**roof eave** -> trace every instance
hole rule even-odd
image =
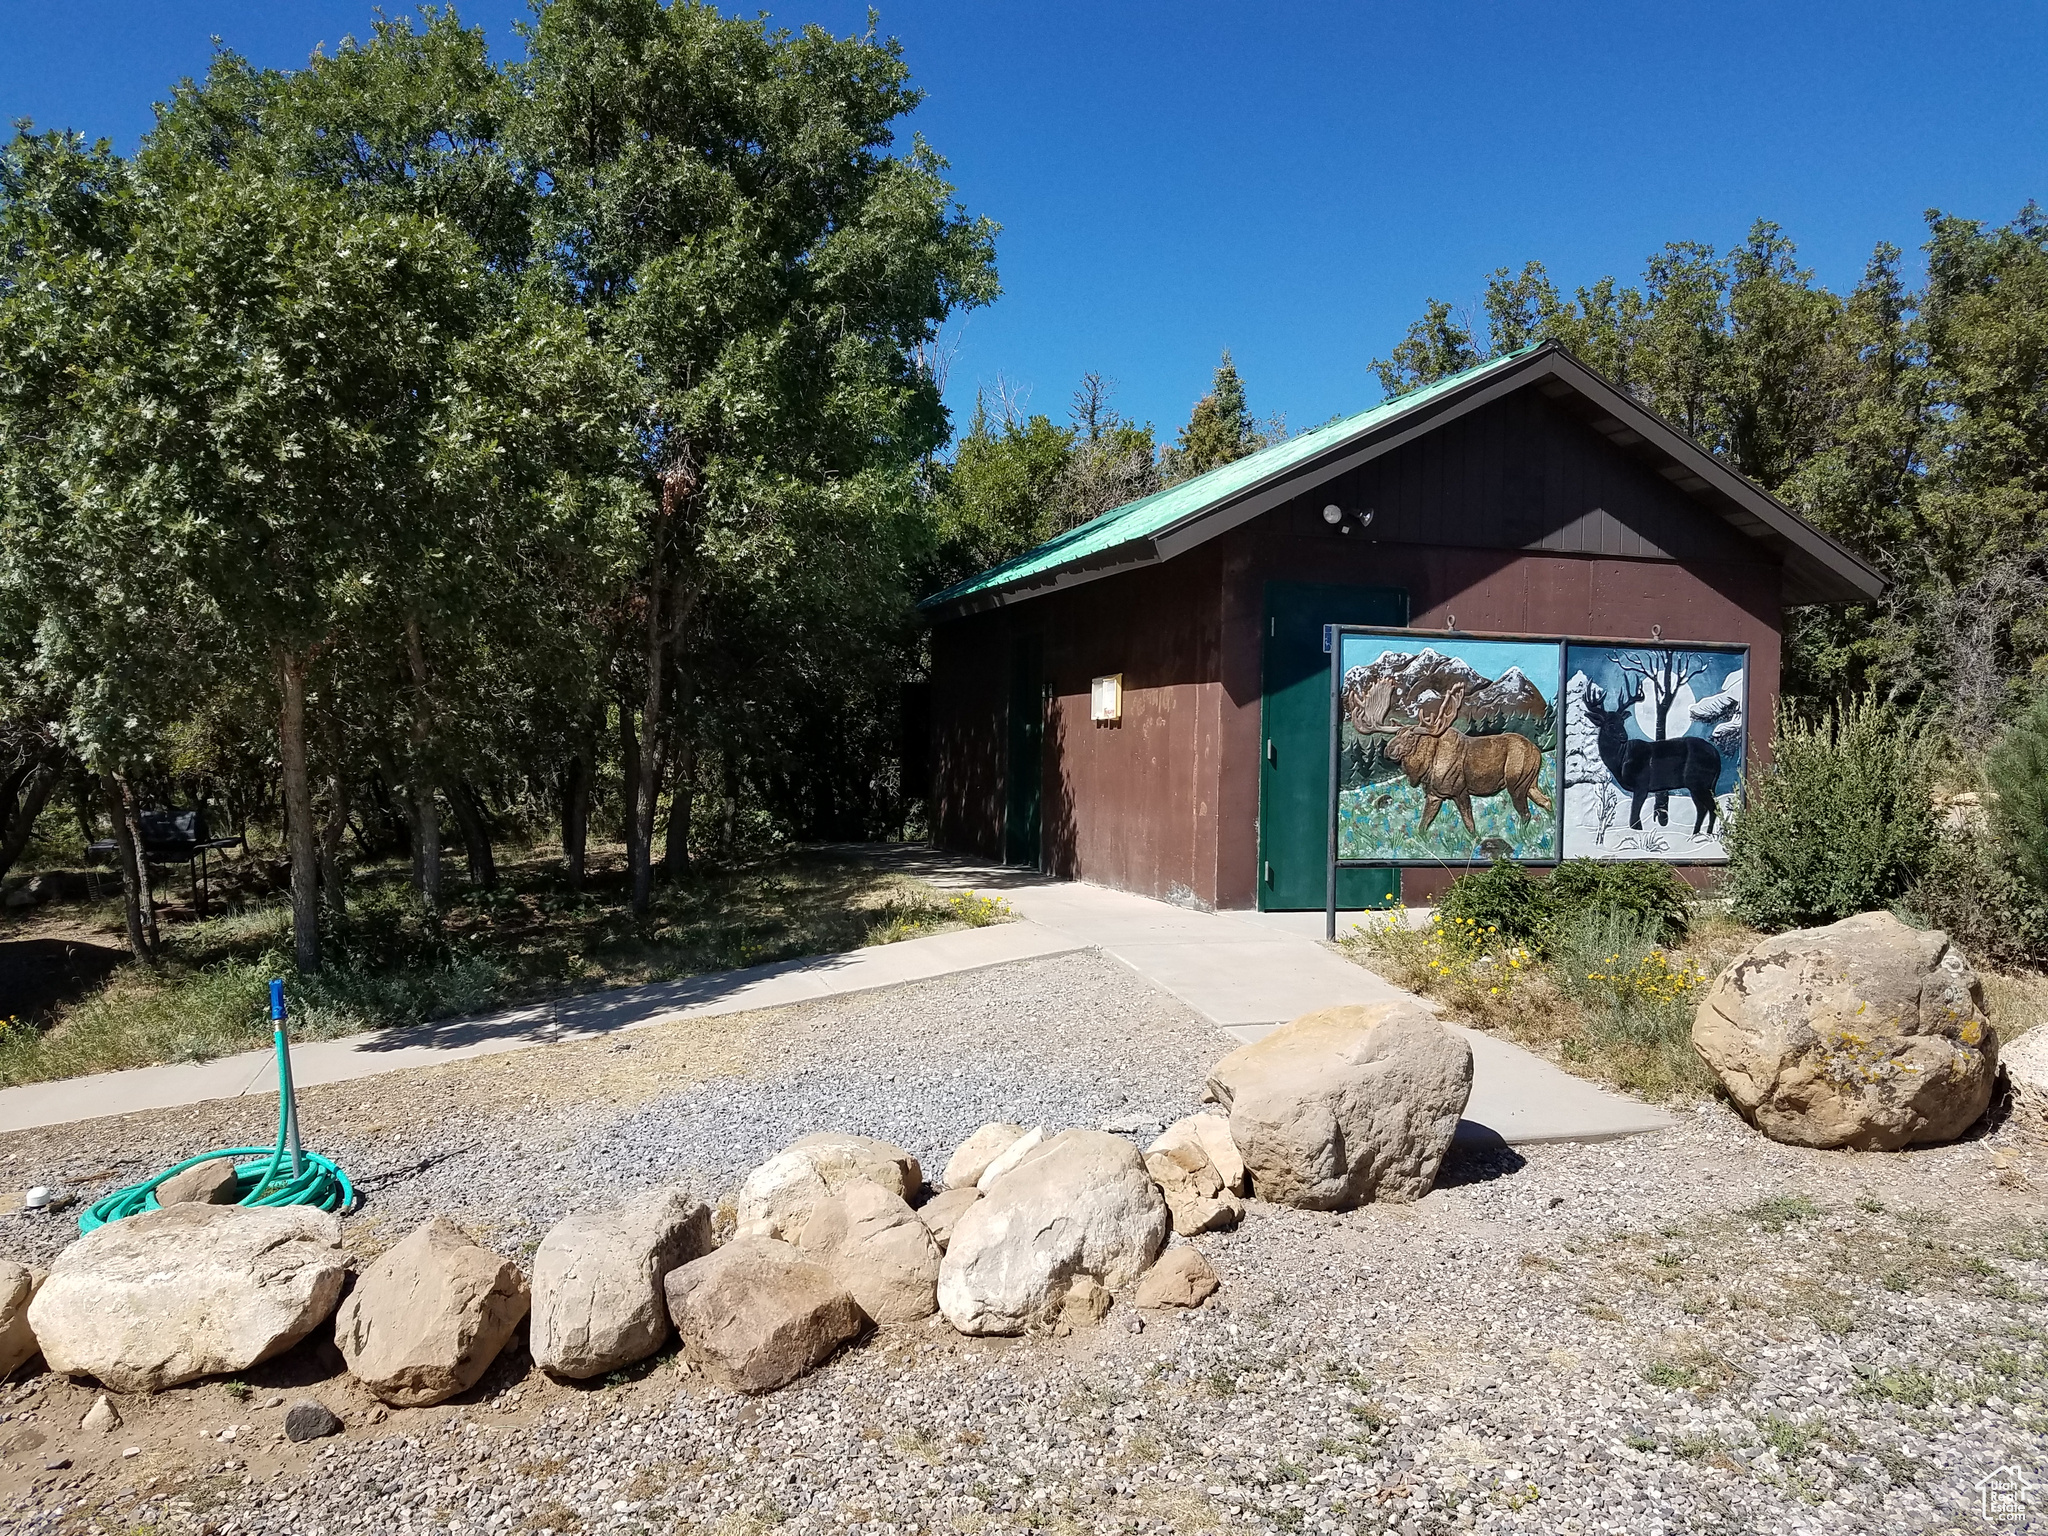
[[[1628,448],[1648,447],[1665,461],[1665,478],[1780,556],[1786,579],[1783,597],[1787,603],[1852,603],[1874,601],[1884,592],[1885,580],[1861,558],[1700,447],[1675,426],[1587,368],[1558,343],[1550,342],[1454,389],[1333,443],[1313,458],[1292,464],[1162,528],[1079,560],[948,600],[943,592],[919,605],[936,623],[1002,606],[1180,555],[1456,418],[1547,377],[1602,407],[1629,438]]]

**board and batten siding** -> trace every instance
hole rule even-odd
[[[1234,909],[1256,901],[1264,590],[1271,580],[1404,588],[1413,627],[1635,639],[1748,644],[1751,755],[1766,747],[1779,676],[1783,573],[1773,555],[1533,386],[1444,425],[1181,556],[938,625],[933,637],[934,833],[941,846],[1000,859],[1010,636],[1040,636],[1050,688],[1043,766],[1045,847],[1051,874]],[[1088,720],[1089,680],[1111,671],[1125,674],[1125,721],[1117,728]],[[1340,536],[1322,522],[1323,505],[1375,512],[1364,533]],[[1426,902],[1450,878],[1449,871],[1404,871],[1404,898]]]

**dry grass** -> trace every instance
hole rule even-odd
[[[1723,915],[1703,915],[1684,943],[1665,947],[1617,938],[1614,949],[1578,942],[1546,957],[1520,945],[1498,945],[1446,933],[1442,925],[1412,927],[1404,910],[1370,918],[1339,943],[1344,952],[1399,986],[1441,1002],[1457,1021],[1502,1035],[1581,1074],[1659,1102],[1712,1095],[1716,1081],[1690,1046],[1691,1015],[1708,982],[1759,935]]]
[[[2013,973],[1980,971],[1986,999],[1987,1010],[2003,1041],[2008,1043],[2048,1019],[2048,976],[2038,972]]]
[[[1649,979],[1640,1007],[1626,1007],[1625,987],[1572,985],[1571,953],[1540,956],[1523,947],[1446,939],[1440,927],[1413,927],[1399,908],[1369,919],[1338,943],[1348,955],[1402,987],[1441,1002],[1456,1021],[1503,1035],[1583,1075],[1657,1101],[1711,1096],[1716,1080],[1690,1047],[1691,1017],[1714,978],[1764,935],[1711,906],[1696,917],[1686,941],[1664,948],[1662,961],[1633,963],[1626,954],[1603,970]],[[1980,970],[1989,1015],[2007,1043],[2048,1018],[2048,975]],[[1693,983],[1673,985],[1670,978],[1696,977]]]
[[[1009,915],[1001,900],[950,894],[859,860],[812,853],[792,854],[663,886],[644,919],[629,912],[619,850],[605,850],[581,892],[569,891],[551,854],[536,852],[503,863],[497,888],[453,890],[439,925],[424,921],[398,865],[357,872],[347,917],[327,920],[322,971],[300,978],[290,968],[290,914],[281,896],[257,892],[232,901],[225,916],[166,927],[164,957],[154,970],[126,963],[102,984],[61,1006],[54,1019],[0,1028],[0,1086],[166,1062],[203,1060],[268,1043],[265,992],[270,976],[286,976],[295,1038],[326,1038],[615,987],[637,985],[1004,921]],[[60,908],[42,920],[78,924],[80,913]],[[34,937],[32,924],[15,923],[7,937]]]

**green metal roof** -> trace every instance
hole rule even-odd
[[[1368,410],[1290,438],[1178,484],[1113,509],[1038,546],[924,599],[919,608],[934,608],[1074,565],[1119,545],[1154,536],[1275,478],[1353,437],[1386,424],[1440,396],[1510,364],[1541,345],[1534,343],[1517,351],[1464,370]]]

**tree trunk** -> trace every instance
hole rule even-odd
[[[138,960],[149,964],[153,956],[142,919],[141,882],[142,865],[126,814],[121,787],[114,774],[104,774],[99,777],[103,800],[113,831],[113,839],[116,845],[116,862],[123,889],[125,925],[131,954]]]
[[[328,779],[328,812],[320,831],[320,868],[324,898],[329,909],[338,914],[346,912],[346,873],[342,865],[341,850],[344,835],[349,829],[349,818],[352,805],[351,784],[346,774],[336,771]]]
[[[71,786],[73,809],[81,835],[82,842],[88,845],[97,840],[97,810],[93,800],[94,780],[89,774],[79,774],[74,779]]]
[[[642,836],[638,810],[640,785],[646,771],[635,726],[635,712],[629,700],[621,699],[619,709],[621,752],[630,903],[636,915],[644,914],[646,907],[639,898],[642,872],[648,868],[650,855],[649,841]]]
[[[676,748],[676,772],[671,794],[664,854],[664,875],[670,883],[679,882],[689,872],[689,846],[695,782],[695,742],[687,737]]]
[[[497,881],[493,851],[484,809],[476,792],[466,779],[458,778],[449,791],[448,798],[464,842],[470,878],[473,885],[483,888],[495,887]]]
[[[307,659],[280,652],[278,656],[282,696],[279,732],[292,913],[295,965],[302,974],[318,971],[320,964],[316,832],[308,767],[305,716]]]
[[[582,891],[585,877],[589,808],[594,775],[594,742],[590,742],[571,759],[565,779],[562,794],[562,842],[567,883],[571,891]]]
[[[429,924],[439,926],[442,901],[442,879],[439,813],[435,801],[435,776],[427,760],[432,731],[431,705],[428,693],[428,670],[417,618],[408,617],[405,628],[408,661],[414,686],[411,772],[408,778],[408,805],[413,828],[415,888]]]
[[[644,700],[639,731],[646,759],[635,758],[626,806],[631,909],[643,917],[651,907],[653,878],[652,855],[667,741],[664,712],[669,685],[668,653],[693,605],[682,593],[679,574],[671,591],[671,546],[683,524],[682,513],[699,486],[687,443],[662,474],[657,506],[650,528],[645,611]]]
[[[39,755],[11,778],[4,788],[4,798],[0,798],[0,810],[6,813],[0,820],[0,832],[4,832],[4,841],[0,841],[0,877],[4,877],[25,850],[39,817],[61,777],[58,759],[54,750]]]
[[[418,769],[408,785],[406,802],[413,834],[415,889],[429,922],[438,924],[441,914],[443,890],[442,854],[439,815],[434,786],[424,769]]]
[[[160,946],[160,934],[146,847],[139,817],[139,805],[132,785],[124,775],[116,775],[115,780],[119,792],[124,821],[139,877],[138,900],[140,922],[150,953],[155,956]]]

